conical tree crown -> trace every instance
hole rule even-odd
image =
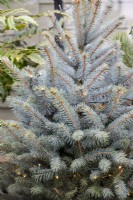
[[[2,154],[6,160],[3,165],[11,168],[12,172],[16,172],[15,182],[8,187],[8,193],[21,195],[22,199],[26,199],[67,200],[85,200],[106,199],[119,200],[130,199],[132,188],[133,160],[131,151],[132,141],[132,131],[131,124],[133,121],[132,90],[131,86],[133,71],[128,69],[123,63],[119,42],[111,43],[108,39],[113,32],[121,25],[124,17],[120,17],[110,22],[104,22],[111,8],[109,1],[102,9],[102,2],[98,0],[91,1],[87,0],[73,0],[73,12],[75,31],[73,34],[65,31],[50,11],[49,17],[53,24],[52,32],[45,32],[46,43],[42,51],[45,61],[44,69],[41,73],[37,73],[30,69],[20,71],[5,58],[1,59],[5,65],[7,70],[17,81],[14,86],[17,96],[10,98],[11,105],[19,121],[1,121],[2,150]],[[55,36],[58,40],[59,46],[55,40]]]

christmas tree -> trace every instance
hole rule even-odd
[[[75,34],[66,32],[55,18],[53,14],[49,12],[49,17],[53,24],[53,33],[45,32],[46,42],[42,51],[45,61],[44,71],[40,73],[29,69],[20,71],[5,58],[1,58],[8,73],[18,81],[13,85],[17,96],[9,98],[10,104],[19,121],[1,121],[1,166],[2,171],[1,176],[1,190],[2,196],[6,195],[10,195],[17,199],[60,200],[93,200],[97,199],[102,200],[106,199],[121,200],[132,198],[133,180],[132,127],[133,117],[132,94],[132,87],[131,87],[133,71],[125,66],[122,61],[121,51],[119,42],[112,43],[108,39],[113,32],[121,25],[124,17],[119,17],[113,21],[105,23],[105,19],[112,8],[109,2],[103,9],[101,1],[97,0],[90,1],[86,0],[73,0],[73,10],[75,29]],[[58,42],[54,40],[58,37]]]

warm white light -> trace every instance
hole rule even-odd
[[[122,169],[122,166],[119,166],[119,169]]]
[[[59,179],[59,176],[54,177],[57,179]]]
[[[45,91],[45,87],[43,87],[42,86],[41,91]]]

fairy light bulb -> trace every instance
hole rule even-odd
[[[122,169],[122,166],[117,167],[120,169]]]
[[[62,8],[60,4],[59,7],[59,8],[62,13]]]
[[[40,167],[41,165],[39,162],[38,166]]]
[[[88,93],[88,91],[84,91],[86,92],[83,92],[83,96],[86,97]]]
[[[58,175],[54,178],[59,179],[59,176]]]
[[[41,91],[45,91],[45,87],[43,87],[42,86]]]
[[[26,178],[27,176],[27,174],[24,174],[23,177]]]
[[[94,176],[95,181],[97,178],[97,176]]]
[[[31,74],[28,76],[31,78],[34,76]]]

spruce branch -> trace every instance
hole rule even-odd
[[[101,80],[102,80],[102,78],[107,71],[108,70],[108,66],[106,65],[102,65],[104,66],[101,66],[93,71],[90,75],[90,79],[85,81],[84,85],[84,89],[85,87],[88,91],[93,85],[94,84],[96,84],[96,81]]]
[[[51,88],[50,93],[50,94],[53,98],[53,105],[60,111],[61,115],[68,124],[73,126],[73,128],[77,130],[78,129],[79,129],[78,117],[75,111],[74,110],[64,98],[61,93],[58,92],[55,88]]]
[[[21,139],[15,134],[11,127],[12,127],[13,123],[12,122],[9,126],[9,122],[8,124],[3,121],[0,121],[1,125],[1,129],[3,127],[4,129],[5,127],[8,132],[9,130],[9,132],[16,140],[17,141],[20,143],[22,143]]]
[[[104,19],[111,7],[109,3],[105,4],[105,9],[102,10],[101,3],[96,0],[91,1],[85,0],[75,0],[73,12],[75,20],[75,25],[76,33],[72,35],[64,30],[59,21],[57,21],[52,12],[47,15],[51,20],[53,24],[53,34],[45,33],[45,41],[44,50],[40,49],[46,60],[40,72],[28,69],[24,71],[16,71],[14,67],[10,72],[18,81],[14,86],[17,96],[10,98],[10,104],[20,122],[4,122],[7,126],[1,126],[0,132],[2,138],[1,147],[1,156],[9,160],[10,162],[2,162],[2,172],[0,175],[2,186],[0,189],[7,188],[11,190],[12,194],[23,194],[22,199],[34,199],[38,197],[41,199],[71,199],[75,200],[90,199],[128,199],[127,195],[132,189],[128,183],[133,172],[132,145],[132,136],[133,106],[131,105],[132,95],[132,70],[130,70],[123,64],[120,46],[118,42],[113,43],[106,41],[110,35],[121,23],[123,18],[120,17],[109,23],[102,23]],[[4,183],[11,174],[14,179],[18,175],[22,180],[15,179],[13,184],[10,182]],[[21,169],[21,173],[16,174],[16,169]],[[26,180],[30,180],[28,186],[24,184]],[[58,46],[57,42],[61,43],[62,49]],[[59,41],[54,40],[59,37]]]
[[[85,119],[87,122],[88,123],[92,122],[95,127],[96,125],[96,128],[103,129],[103,125],[101,120],[98,115],[97,115],[95,111],[94,111],[88,106],[82,103],[83,104],[79,104],[77,107],[77,111],[78,113],[82,113],[85,118]]]
[[[45,52],[49,62],[50,66],[50,74],[52,87],[54,87],[55,83],[54,72],[55,69],[52,57],[51,56],[49,49],[46,47],[45,48]]]
[[[56,52],[59,57],[65,62],[71,66],[73,66],[73,63],[71,61],[66,55],[63,51],[63,50],[58,47],[53,39],[50,35],[51,34],[45,33],[45,36],[53,48]]]
[[[118,130],[120,126],[124,127],[122,126],[126,127],[129,123],[131,123],[133,119],[132,120],[133,116],[133,111],[130,111],[130,112],[121,116],[117,119],[115,120],[110,124],[109,125],[107,128],[109,131],[113,131]]]
[[[87,29],[85,31],[85,37],[87,37],[87,35],[89,32],[91,28],[92,27],[96,17],[98,13],[98,9],[101,3],[99,0],[97,0],[97,2],[95,4],[95,9],[93,13],[93,16],[90,23],[89,27],[87,27]]]
[[[78,37],[77,35],[78,41],[77,41],[80,49],[81,48],[83,47],[83,34],[82,30],[83,32],[82,27],[82,21],[81,23],[82,17],[81,13],[82,7],[82,3],[81,5],[80,1],[74,1],[75,3],[74,8],[75,6],[75,12],[74,12],[76,16],[75,15],[75,20],[77,24],[77,33]]]

